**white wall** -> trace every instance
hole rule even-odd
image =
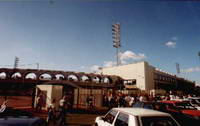
[[[146,62],[137,62],[137,63],[125,65],[117,66],[113,67],[105,68],[102,69],[102,73],[105,75],[116,75],[122,77],[124,79],[136,79],[136,85],[139,89],[144,90],[149,90],[153,88],[153,67],[149,66],[150,65]]]
[[[144,67],[145,65],[145,90],[151,90],[155,88],[154,79],[154,70],[155,68],[151,66],[150,66],[146,61]]]

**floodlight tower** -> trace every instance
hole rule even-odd
[[[16,55],[14,63],[14,68],[18,68],[19,60],[19,59]]]
[[[117,67],[120,63],[119,54],[119,48],[121,47],[121,43],[120,40],[121,42],[120,31],[120,23],[115,23],[117,24],[112,24],[112,33],[113,43],[113,47],[116,48],[116,52],[117,62]]]
[[[180,64],[178,63],[176,63],[176,68],[177,74],[180,74]]]
[[[200,52],[198,52],[199,60],[200,58]]]

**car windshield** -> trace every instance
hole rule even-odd
[[[196,99],[195,101],[200,105],[200,99]]]
[[[176,122],[170,117],[166,116],[154,116],[150,117],[141,117],[141,119],[143,126],[178,126]]]

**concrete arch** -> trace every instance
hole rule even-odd
[[[73,74],[69,74],[67,78],[69,81],[79,81],[79,79],[77,75]]]
[[[109,76],[104,76],[102,79],[102,83],[106,83],[109,84],[113,83],[112,77],[111,79]]]
[[[37,79],[37,75],[36,74],[32,72],[33,73],[29,73],[25,75],[24,76],[25,79],[29,79],[36,80]]]
[[[18,79],[22,78],[22,74],[20,72],[16,72],[12,74],[11,77],[13,79]]]
[[[91,82],[91,77],[86,75],[82,75],[81,77],[81,81],[86,82]]]
[[[55,74],[56,80],[65,80],[66,79],[64,75],[62,74]]]
[[[47,73],[45,73],[41,74],[39,77],[38,75],[39,79],[40,80],[52,80],[52,76],[51,75]]]
[[[6,72],[1,72],[0,75],[0,79],[6,79],[7,75],[6,76]]]
[[[110,80],[106,77],[105,76],[102,80],[102,83],[110,83]]]
[[[97,76],[93,76],[92,81],[93,82],[97,83],[101,83],[101,78]]]

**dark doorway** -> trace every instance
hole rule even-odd
[[[63,86],[63,96],[66,96],[67,107],[70,109],[71,108],[73,108],[74,98],[74,87],[70,86],[66,85],[68,86]]]

